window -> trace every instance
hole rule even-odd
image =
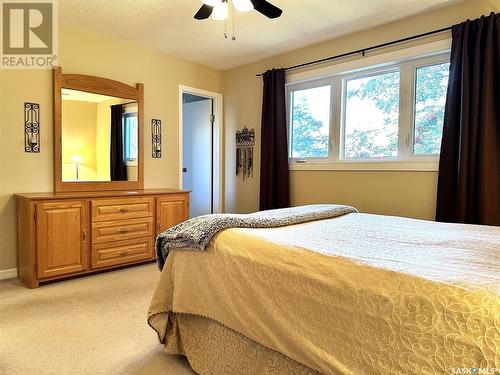
[[[138,122],[137,113],[128,112],[123,114],[123,123],[124,145],[124,154],[125,160],[133,162],[137,161],[138,149]]]
[[[444,63],[427,66],[419,67],[416,70],[416,82],[414,112],[414,129],[413,148],[414,154],[439,154],[440,151],[446,94],[448,83],[449,67],[449,63]]]
[[[291,118],[290,155],[294,158],[323,158],[328,156],[329,150],[328,144],[329,140],[330,110],[330,95],[331,89],[330,85],[329,85],[300,90],[292,91],[291,98],[292,105],[291,110]]]
[[[291,168],[305,169],[324,164],[320,169],[370,169],[374,168],[387,169],[402,169],[436,170],[440,148],[449,71],[449,52],[440,52],[427,57],[407,57],[396,62],[380,62],[376,65],[339,72],[320,80],[302,80],[298,83],[287,83],[289,146],[290,163],[299,162],[304,165]]]
[[[343,157],[364,159],[397,156],[398,152],[399,95],[399,71],[380,73],[365,77],[347,79],[345,85],[345,114],[343,144]]]

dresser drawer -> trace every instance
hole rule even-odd
[[[96,245],[92,246],[92,253],[91,260],[93,269],[112,266],[116,265],[125,264],[142,260],[153,259],[152,253],[153,251],[153,242],[152,238],[143,238],[145,239],[140,239],[121,241]]]
[[[133,219],[97,222],[92,223],[92,245],[97,244],[115,241],[153,236],[154,232],[153,218],[141,218],[137,219]]]
[[[119,199],[113,199],[91,200],[91,212],[92,222],[98,222],[116,220],[149,217],[153,217],[154,202],[154,198],[123,198]]]

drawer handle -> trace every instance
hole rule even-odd
[[[119,228],[118,231],[120,233],[126,233],[131,231],[131,229],[121,228]]]
[[[118,211],[122,212],[126,212],[130,211],[130,208],[120,207]]]
[[[119,251],[118,254],[121,255],[126,255],[130,252],[128,251]]]

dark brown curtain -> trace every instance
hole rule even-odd
[[[449,84],[447,94],[439,169],[436,217],[438,221],[496,225],[500,225],[500,36],[500,15],[492,13],[488,16],[452,26],[452,40]]]
[[[124,153],[123,123],[123,115],[124,111],[122,105],[111,105],[111,142],[110,163],[111,181],[127,181],[127,170],[125,162]]]
[[[287,141],[286,111],[285,96],[285,69],[273,69],[264,73],[263,78],[263,92],[261,138],[260,197],[260,210],[288,207],[290,199]]]

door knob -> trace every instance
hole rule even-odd
[[[182,172],[186,173],[187,172],[187,168],[182,168]]]

